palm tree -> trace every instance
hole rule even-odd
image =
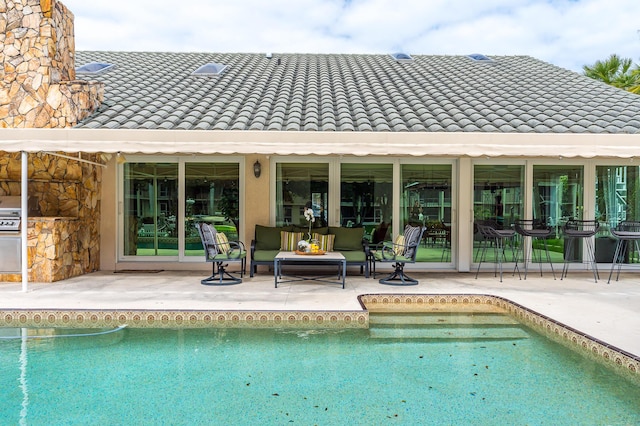
[[[597,60],[593,66],[583,65],[583,74],[586,76],[633,93],[640,94],[640,69],[637,65],[633,65],[631,58],[623,58],[613,53],[609,58],[603,61]]]

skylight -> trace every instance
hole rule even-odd
[[[223,64],[215,63],[208,63],[195,70],[191,75],[204,76],[217,76],[222,74],[226,70],[227,66]]]
[[[93,62],[82,65],[76,69],[76,73],[83,74],[99,74],[104,73],[112,69],[116,65],[108,63]]]
[[[474,53],[467,56],[474,61],[479,62],[493,62],[493,60],[486,56],[482,54]]]
[[[395,61],[402,63],[406,63],[413,62],[413,58],[409,54],[401,52],[391,54]]]

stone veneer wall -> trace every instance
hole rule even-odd
[[[99,270],[100,211],[102,168],[96,165],[42,153],[28,155],[29,193],[28,256],[29,280],[35,282],[52,282]],[[0,195],[20,195],[21,162],[19,153],[0,153]],[[15,282],[22,280],[20,274],[0,274],[0,281]],[[84,154],[83,159],[100,163],[104,162],[102,156]]]
[[[73,15],[62,3],[56,0],[0,0],[0,76],[2,80],[0,87],[0,128],[58,128],[72,126],[95,111],[103,101],[104,85],[98,82],[75,81],[75,49]]]

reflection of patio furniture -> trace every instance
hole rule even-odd
[[[539,241],[542,240],[542,246],[546,255],[546,259],[550,266],[555,280],[555,273],[548,249],[547,240],[551,235],[553,231],[550,227],[534,220],[517,220],[515,223],[515,229],[518,234],[522,236],[522,243],[519,250],[522,254],[525,269],[524,278],[526,281],[528,270],[529,259],[532,263],[538,262],[540,270],[540,274],[542,277],[542,260],[540,243]],[[528,237],[531,241],[531,259],[525,258],[525,242]],[[535,243],[538,239],[538,244]]]
[[[566,242],[566,250],[564,254],[564,264],[561,279],[566,277],[569,267],[569,263],[574,262],[574,250],[576,250],[576,241],[584,240],[586,244],[586,250],[587,260],[591,265],[595,283],[599,277],[596,263],[594,242],[592,237],[598,232],[599,224],[598,220],[568,220],[563,228],[563,232]],[[577,261],[582,262],[579,256]]]
[[[492,245],[494,254],[494,277],[499,269],[500,275],[500,282],[502,282],[503,272],[503,261],[506,261],[505,244],[510,244],[512,253],[512,259],[516,259],[513,240],[517,231],[510,229],[499,229],[498,224],[493,221],[476,221],[476,226],[482,237],[480,245],[481,252],[476,274],[476,280],[482,264],[486,260],[487,249]],[[518,269],[516,261],[515,269]]]
[[[447,234],[445,224],[441,221],[430,221],[426,223],[426,230],[424,236],[424,241],[426,247],[430,245],[434,246],[445,243]]]
[[[195,225],[201,238],[202,244],[205,251],[205,258],[207,262],[212,262],[212,275],[205,279],[201,280],[201,284],[208,285],[224,285],[237,284],[242,282],[242,278],[246,268],[246,251],[242,242],[238,241],[228,241],[224,233],[217,232],[214,227],[206,223],[196,223]],[[240,278],[232,275],[226,270],[228,263],[240,263]]]
[[[395,242],[384,242],[371,251],[371,255],[373,260],[373,274],[375,279],[376,271],[376,263],[389,263],[393,264],[394,270],[390,275],[378,281],[382,284],[395,285],[417,285],[418,281],[408,276],[404,272],[404,266],[408,263],[415,263],[419,245],[426,228],[424,227],[413,227],[409,225],[405,229],[403,235],[398,237]]]
[[[451,259],[451,237],[452,239],[451,230],[451,226],[444,223],[442,223],[444,232],[443,247],[441,258],[441,262],[449,262]]]
[[[621,268],[626,259],[630,258],[633,259],[633,252],[640,252],[640,247],[639,243],[640,237],[640,222],[624,221],[619,224],[617,228],[611,229],[611,234],[618,239],[608,280],[608,284],[611,279],[613,271],[617,265],[618,268],[616,276],[616,281],[618,281]],[[631,249],[631,255],[628,253]]]

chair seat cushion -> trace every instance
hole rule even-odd
[[[371,251],[371,253],[376,261],[379,262],[390,262],[394,263],[398,262],[403,263],[409,262],[413,262],[412,259],[401,255],[397,255],[393,257],[391,257],[387,255],[387,257],[383,256],[382,251],[380,250],[374,250],[376,251]]]
[[[214,261],[229,261],[240,260],[246,258],[247,252],[245,251],[232,250],[227,253],[221,253],[217,254],[213,257],[209,257],[209,260]]]

